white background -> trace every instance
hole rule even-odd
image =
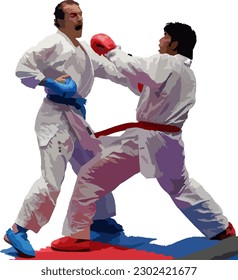
[[[237,93],[237,16],[235,6],[236,1],[206,1],[172,0],[168,1],[148,0],[123,0],[119,1],[101,0],[79,0],[83,12],[84,20],[83,40],[89,42],[92,35],[102,32],[111,36],[117,44],[121,45],[122,49],[134,55],[147,56],[155,54],[158,50],[158,42],[162,35],[165,23],[178,21],[189,24],[196,31],[198,40],[194,53],[194,60],[192,66],[197,78],[197,102],[191,111],[183,129],[183,138],[185,143],[186,163],[190,176],[199,181],[221,206],[225,214],[237,229],[238,228],[237,209],[237,159],[238,155],[237,138],[238,100]],[[0,50],[1,60],[1,107],[0,111],[1,129],[0,143],[1,157],[0,236],[13,224],[25,196],[33,183],[40,175],[40,158],[34,128],[35,118],[44,96],[43,88],[30,89],[22,85],[15,75],[16,64],[26,50],[48,35],[55,32],[53,12],[59,1],[46,1],[14,0],[2,5],[0,21],[2,28]],[[157,238],[156,244],[164,245],[171,244],[185,238],[202,235],[176,208],[154,179],[146,179],[139,174],[127,181],[114,191],[117,208],[117,221],[122,224],[127,235],[150,237]],[[137,97],[127,89],[105,80],[96,79],[91,93],[88,97],[87,110],[87,120],[96,131],[121,123],[135,120],[135,111],[137,103]],[[49,223],[37,234],[29,233],[32,245],[38,249],[49,245],[52,240],[61,236],[61,230],[71,192],[76,178],[69,164],[57,206]],[[0,249],[10,247],[0,240]]]

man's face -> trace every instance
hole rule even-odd
[[[170,46],[171,40],[171,36],[167,33],[165,32],[163,37],[159,40],[159,52],[162,54],[166,53],[171,54],[171,44]]]
[[[82,12],[79,6],[75,4],[64,4],[63,7],[62,7],[65,14],[64,20],[62,20],[62,23],[60,28],[62,31],[75,38],[80,38],[82,35],[83,21]]]

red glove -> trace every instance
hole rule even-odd
[[[106,54],[111,50],[115,49],[117,46],[114,42],[108,35],[102,33],[94,35],[91,39],[91,46],[92,48],[97,54],[102,55]]]

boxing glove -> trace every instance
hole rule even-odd
[[[64,84],[56,81],[50,78],[46,78],[44,86],[50,89],[56,94],[62,97],[69,98],[73,96],[74,96],[77,91],[77,86],[75,82],[70,78],[66,79]]]
[[[104,55],[108,53],[110,51],[116,48],[117,46],[113,40],[107,35],[102,33],[94,35],[91,39],[91,46],[94,51],[98,54],[100,55]]]

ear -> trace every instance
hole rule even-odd
[[[64,26],[64,20],[60,19],[55,19],[55,26],[57,23],[58,27],[59,28],[63,28]]]
[[[173,51],[175,51],[178,45],[178,41],[174,41],[170,43],[170,46]]]

